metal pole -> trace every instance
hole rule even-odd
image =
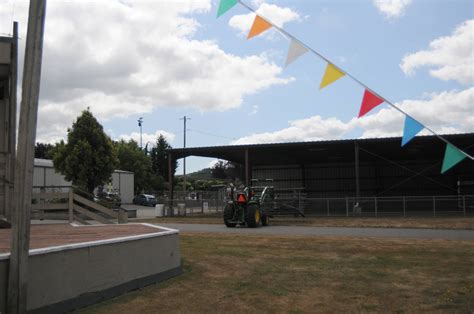
[[[436,205],[435,196],[433,196],[433,214],[435,218],[436,216]]]
[[[465,199],[465,195],[462,196],[463,206],[463,215],[465,218],[466,214],[466,206]]]
[[[355,146],[355,166],[356,186],[356,204],[357,208],[359,206],[360,190],[360,182],[359,163],[359,146],[357,141],[354,142]]]
[[[349,201],[347,196],[346,199],[346,217],[350,216],[348,215],[349,213]]]
[[[246,186],[249,186],[250,180],[250,171],[249,166],[250,168],[249,161],[249,152],[247,147],[245,150],[245,174]]]
[[[403,198],[403,216],[406,217],[406,199],[404,195]]]
[[[168,153],[168,174],[169,190],[168,211],[168,215],[166,216],[173,216],[174,212],[173,205],[174,191],[173,184],[174,174],[172,170],[172,163],[173,165],[172,158],[173,158],[171,153]]]
[[[378,217],[378,212],[377,201],[377,197],[374,197],[375,212],[375,217]]]
[[[185,201],[186,197],[186,157],[184,157],[183,160],[183,198]],[[179,120],[184,120],[184,130],[183,144],[183,148],[186,148],[186,124],[187,120],[191,120],[191,118],[188,118],[185,116]]]
[[[29,242],[30,238],[30,216],[31,198],[33,181],[34,153],[37,124],[38,106],[40,87],[44,30],[46,11],[46,0],[30,0],[23,74],[21,108],[20,114],[17,159],[15,165],[14,200],[15,205],[11,213],[12,223],[11,256],[10,254],[7,300],[7,312],[12,314],[21,313],[26,313],[27,307]]]
[[[142,144],[142,127],[143,119],[141,116],[138,120],[138,125],[140,128],[140,149],[143,149]]]
[[[330,214],[330,212],[329,199],[326,199],[327,207],[327,216],[331,215]]]

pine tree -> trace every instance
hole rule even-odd
[[[116,165],[116,154],[110,138],[104,133],[103,128],[88,109],[82,112],[82,113],[73,124],[71,129],[68,129],[67,142],[61,141],[55,148],[53,152],[53,160],[55,169],[65,176],[66,180],[71,181],[74,185],[86,190],[90,193],[98,186],[107,183],[110,179]]]

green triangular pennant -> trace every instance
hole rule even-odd
[[[237,4],[238,0],[221,0],[219,6],[217,14],[217,18],[219,17],[229,10],[234,6]]]
[[[458,163],[468,156],[465,155],[465,154],[451,144],[447,144],[446,147],[443,163],[441,173],[445,172]]]

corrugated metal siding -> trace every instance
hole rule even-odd
[[[286,165],[284,166],[266,166],[254,167],[252,170],[252,179],[273,179],[273,186],[277,189],[282,189],[303,188],[303,173],[301,167],[297,165]]]
[[[398,165],[385,161],[375,160],[364,161],[362,154],[359,167],[360,179],[360,196],[395,196],[404,195],[408,196],[415,195],[456,195],[457,178],[453,176],[442,176],[439,172],[439,163],[427,161],[413,161],[403,162]],[[356,185],[355,174],[355,167],[353,162],[334,163],[307,164],[301,167],[297,165],[285,166],[261,166],[253,168],[252,177],[256,179],[273,179],[275,188],[280,189],[303,188],[308,198],[347,197],[355,196]]]

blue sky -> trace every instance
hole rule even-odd
[[[49,2],[45,38],[44,65],[37,140],[52,142],[64,137],[67,128],[82,109],[89,106],[112,138],[138,138],[137,118],[143,117],[144,144],[161,132],[167,136],[173,147],[183,147],[183,124],[179,119],[185,115],[192,119],[188,122],[187,147],[248,143],[261,143],[366,137],[399,136],[403,127],[403,117],[385,105],[380,106],[361,119],[356,119],[364,89],[346,76],[319,91],[326,63],[311,53],[307,53],[284,69],[289,40],[272,29],[250,40],[246,40],[246,32],[251,23],[250,12],[239,4],[218,19],[216,15],[218,1],[143,1]],[[423,123],[441,133],[474,132],[474,3],[467,0],[386,0],[278,1],[245,0],[273,23],[282,23],[284,29],[386,98],[397,104]],[[12,17],[20,22],[20,28],[25,25],[27,2],[0,0],[0,33],[9,33]],[[210,159],[188,158],[188,172],[208,166]]]

